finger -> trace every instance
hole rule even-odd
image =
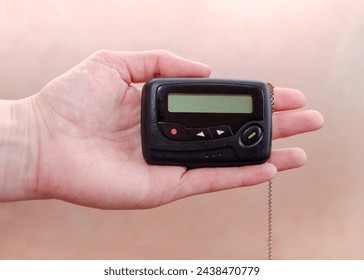
[[[183,175],[177,199],[193,195],[209,192],[214,192],[234,188],[255,185],[270,180],[276,175],[277,171],[276,167],[270,163],[263,163],[265,164],[239,167],[221,168],[211,168],[193,169],[188,171]]]
[[[290,110],[298,109],[304,107],[305,103],[305,98],[304,94],[299,91],[295,89],[285,88],[275,87],[274,90],[274,105],[275,111],[279,111]]]
[[[282,171],[295,168],[301,167],[305,163],[307,158],[306,154],[302,149],[298,148],[288,148],[290,149],[285,149],[273,150],[270,157],[269,162],[275,165],[278,171]]]
[[[133,82],[136,83],[145,82],[154,77],[208,77],[211,71],[209,66],[186,59],[185,59],[165,50],[153,50],[155,51],[135,52],[113,52],[103,51],[98,53],[97,55],[106,56],[107,63],[118,71],[122,79],[129,84]]]
[[[312,110],[305,110],[307,111],[289,112],[281,112],[273,114],[273,119],[272,138],[275,139],[282,138],[298,134],[316,130],[321,128],[323,126],[324,120],[322,116],[319,112]]]

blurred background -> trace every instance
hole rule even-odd
[[[202,0],[167,1],[117,0],[50,0],[0,0],[0,99],[19,99],[35,94],[47,83],[73,66],[98,49],[124,50],[133,51],[163,48],[190,59],[209,64],[212,68],[212,77],[264,80],[280,86],[298,88],[307,96],[307,108],[319,110],[325,117],[325,127],[319,131],[274,142],[274,148],[298,146],[306,150],[309,159],[303,168],[281,173],[274,179],[273,205],[273,259],[364,259],[364,148],[363,119],[364,115],[364,0],[311,0],[303,1],[281,0]],[[262,185],[191,197],[156,209],[132,211],[103,211],[52,200],[0,204],[0,259],[267,259],[267,183]]]

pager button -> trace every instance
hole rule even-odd
[[[262,137],[262,131],[260,127],[255,125],[248,127],[242,134],[241,139],[241,140],[244,145],[249,146],[253,145],[260,141]]]
[[[160,131],[168,138],[172,140],[191,140],[191,138],[188,132],[185,127],[181,125],[176,123],[164,122],[159,122],[158,125]]]
[[[188,128],[188,131],[190,135],[193,140],[205,140],[212,139],[211,135],[210,134],[208,129],[206,128]]]
[[[231,130],[229,126],[227,125],[220,125],[222,126],[218,126],[210,127],[209,130],[213,138],[219,138],[231,136],[233,135]]]

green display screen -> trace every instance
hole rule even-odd
[[[204,94],[196,93],[192,94],[186,93],[168,93],[168,111],[174,113],[253,113],[253,103],[252,96],[248,95],[236,94]]]

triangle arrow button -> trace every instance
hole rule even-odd
[[[209,127],[209,131],[211,134],[213,138],[217,138],[228,137],[233,135],[231,130],[229,126],[227,125],[221,125],[219,126]]]
[[[216,131],[217,135],[220,135],[225,133],[225,131],[223,130],[219,130],[217,129]]]
[[[193,140],[205,140],[212,139],[212,136],[211,136],[209,131],[208,128],[188,128],[188,131],[190,135]]]

